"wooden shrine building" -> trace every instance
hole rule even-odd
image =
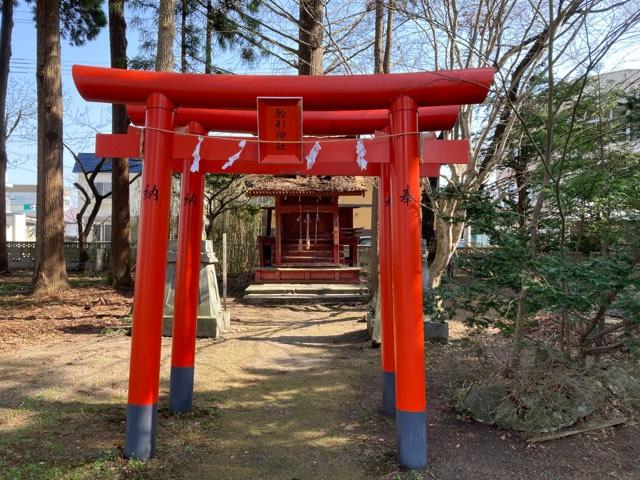
[[[353,206],[340,206],[338,200],[340,196],[364,196],[366,189],[363,177],[295,176],[272,176],[250,175],[244,179],[248,195],[254,197],[274,197],[273,205],[264,207],[266,220],[264,232],[257,240],[260,261],[255,273],[255,281],[261,283],[275,282],[280,283],[359,283],[358,244],[361,229],[353,227]]]

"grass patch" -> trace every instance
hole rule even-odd
[[[92,274],[84,274],[80,275],[76,274],[75,276],[70,276],[69,280],[71,288],[81,288],[98,287],[107,286],[108,282],[106,276],[96,276]]]
[[[166,470],[164,465],[156,460],[142,462],[134,460],[128,461],[122,458],[118,450],[114,449],[105,452],[101,457],[89,463],[83,464],[57,464],[45,462],[29,463],[20,466],[4,469],[0,473],[0,480],[136,480],[168,480],[175,477]]]
[[[28,293],[31,287],[30,283],[25,278],[25,282],[19,281],[12,281],[0,282],[0,296],[11,296],[20,294],[24,294]]]

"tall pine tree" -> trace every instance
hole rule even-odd
[[[80,45],[96,36],[106,21],[101,5],[101,0],[36,0],[37,62],[36,78],[37,82],[38,126],[36,257],[33,279],[34,293],[57,293],[69,287],[64,257],[63,164],[63,110],[61,77],[60,37],[66,38],[74,45]]]
[[[127,158],[112,158],[112,212],[111,261],[109,275],[110,282],[118,289],[127,290],[132,287],[131,266],[129,169]],[[127,69],[127,49],[126,22],[124,14],[124,8],[125,0],[108,0],[110,54],[111,68]],[[113,104],[112,109],[112,133],[126,133],[128,122],[125,105]]]

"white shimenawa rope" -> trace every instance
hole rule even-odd
[[[198,142],[195,147],[192,154],[193,158],[193,161],[190,170],[193,174],[194,173],[199,171],[199,163],[201,158],[200,155],[200,150],[204,137],[202,136],[198,136]]]
[[[363,172],[367,167],[368,162],[365,158],[366,150],[363,143],[362,139],[358,139],[356,145],[356,163]]]
[[[320,150],[322,148],[319,142],[316,141],[314,145],[306,157],[305,157],[307,165],[307,170],[311,170],[315,163]]]
[[[246,145],[246,140],[243,140],[238,143],[240,150],[228,158],[228,160],[221,168],[224,170],[233,165],[235,161],[239,158],[243,151]]]

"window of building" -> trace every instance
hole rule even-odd
[[[97,190],[100,195],[105,195],[110,193],[111,191],[111,182],[96,182],[95,185]]]
[[[111,242],[111,224],[101,224],[99,225],[93,225],[93,242]]]

